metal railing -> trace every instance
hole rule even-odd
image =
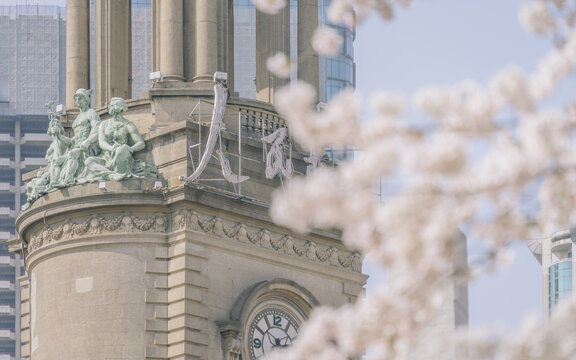
[[[240,119],[240,124],[242,133],[250,137],[258,138],[259,139],[272,133],[279,128],[286,127],[286,123],[283,118],[276,114],[263,111],[257,111],[240,107],[239,115]]]

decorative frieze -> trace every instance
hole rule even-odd
[[[273,233],[266,229],[249,226],[241,223],[227,221],[217,216],[202,215],[193,210],[180,209],[173,216],[173,230],[178,231],[186,229],[205,233],[251,245],[314,261],[330,264],[332,266],[344,268],[357,272],[361,272],[361,263],[362,259],[360,253],[320,245],[314,242],[295,238],[289,235],[278,233]]]
[[[355,271],[360,273],[362,259],[359,253],[348,251],[334,247],[324,246],[313,241],[296,238],[286,234],[278,233],[237,222],[231,222],[217,216],[202,215],[193,210],[180,209],[172,215],[172,228],[174,232],[186,229],[213,235],[225,239],[232,240],[281,253]],[[99,215],[77,219],[70,219],[57,223],[45,226],[33,232],[29,239],[28,251],[31,252],[45,245],[61,241],[87,236],[111,233],[133,233],[137,232],[164,233],[168,230],[169,220],[168,216],[164,214],[140,217],[130,213],[126,212],[103,216]]]
[[[139,217],[129,213],[124,213],[120,214],[115,214],[104,217],[100,215],[96,215],[82,220],[72,219],[43,227],[32,233],[28,246],[28,251],[31,252],[45,245],[56,242],[68,240],[83,236],[92,235],[98,235],[108,233],[125,233],[144,232],[165,233],[168,225],[167,216],[163,214],[146,217]]]

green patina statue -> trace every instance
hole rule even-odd
[[[140,178],[156,178],[157,170],[154,165],[133,158],[133,153],[144,149],[145,143],[136,126],[122,115],[127,109],[125,102],[120,98],[112,98],[107,110],[112,117],[102,122],[95,110],[89,107],[92,90],[78,89],[74,96],[75,101],[81,111],[71,126],[75,134],[70,138],[65,135],[64,129],[53,108],[53,102],[47,103],[50,124],[47,132],[52,137],[52,142],[46,154],[48,165],[46,169],[38,171],[36,177],[29,181],[26,186],[27,202],[21,209],[27,210],[34,201],[44,194],[64,187],[91,182],[110,180],[118,181],[124,179],[133,177]]]
[[[65,186],[74,185],[79,178],[83,178],[82,174],[85,172],[85,160],[89,157],[99,155],[100,151],[98,143],[98,130],[101,123],[98,115],[94,109],[89,108],[92,90],[78,89],[74,96],[75,102],[80,109],[80,113],[73,122],[72,127],[74,134],[72,138],[62,137],[62,141],[66,142],[70,149],[67,155],[66,164],[62,172],[61,183]]]
[[[156,176],[156,170],[155,166],[133,158],[133,153],[144,149],[145,143],[136,126],[122,115],[127,109],[124,99],[115,97],[112,98],[108,107],[108,111],[112,118],[103,121],[99,128],[98,135],[98,143],[102,151],[102,155],[91,157],[86,160],[87,179],[121,180],[129,177],[146,178]]]
[[[60,121],[56,116],[51,107],[52,104],[49,103],[51,114],[49,115],[50,121],[47,133],[50,135],[53,141],[47,151],[45,157],[48,163],[49,182],[48,191],[62,186],[61,180],[62,170],[66,162],[66,152],[68,148],[66,141],[63,141],[64,133],[65,131]]]

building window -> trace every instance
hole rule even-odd
[[[570,296],[572,288],[572,263],[570,260],[557,263],[549,267],[548,283],[549,289],[549,313],[557,305],[560,300],[569,296]]]

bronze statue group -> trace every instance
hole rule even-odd
[[[122,115],[127,109],[125,102],[122,98],[115,97],[111,99],[108,107],[109,119],[102,121],[96,111],[90,107],[90,98],[93,90],[78,89],[74,95],[74,99],[80,111],[72,125],[73,137],[66,137],[64,128],[52,108],[53,102],[47,103],[50,121],[47,134],[51,136],[52,142],[46,153],[47,167],[38,171],[36,177],[29,181],[26,187],[27,203],[23,206],[23,210],[29,208],[34,201],[46,193],[69,186],[91,182],[111,180],[116,181],[132,177],[139,178],[155,178],[157,171],[154,165],[134,158],[132,154],[145,148],[145,143],[136,126]]]

